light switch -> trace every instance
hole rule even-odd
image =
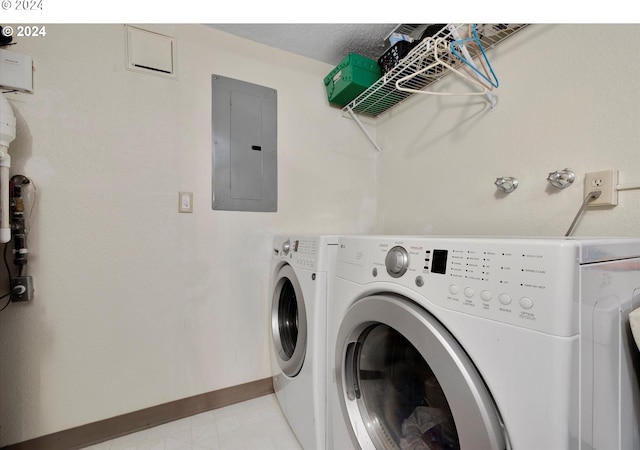
[[[189,192],[179,192],[179,198],[178,213],[193,213],[193,193]]]

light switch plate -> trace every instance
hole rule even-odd
[[[193,192],[179,192],[179,196],[178,213],[193,213]]]

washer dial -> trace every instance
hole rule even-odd
[[[407,252],[403,247],[399,246],[395,246],[389,250],[386,256],[385,261],[386,270],[390,276],[396,278],[400,277],[407,271],[409,263],[409,256]]]

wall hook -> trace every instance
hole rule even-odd
[[[563,189],[569,187],[575,180],[575,175],[573,171],[568,168],[563,169],[565,170],[560,170],[553,172],[549,173],[547,180],[550,184],[559,189]]]
[[[495,184],[498,189],[506,193],[511,193],[517,188],[519,183],[517,179],[512,177],[500,177],[496,179]]]

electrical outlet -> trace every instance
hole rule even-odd
[[[11,301],[16,302],[25,301],[29,301],[33,299],[34,291],[33,285],[33,281],[31,276],[20,276],[12,279],[12,286]]]
[[[618,170],[605,170],[607,171],[594,172],[585,174],[584,191],[585,198],[590,192],[597,191],[601,191],[601,194],[598,198],[590,200],[588,203],[589,206],[615,206],[618,202],[618,194],[617,190],[618,180]]]

